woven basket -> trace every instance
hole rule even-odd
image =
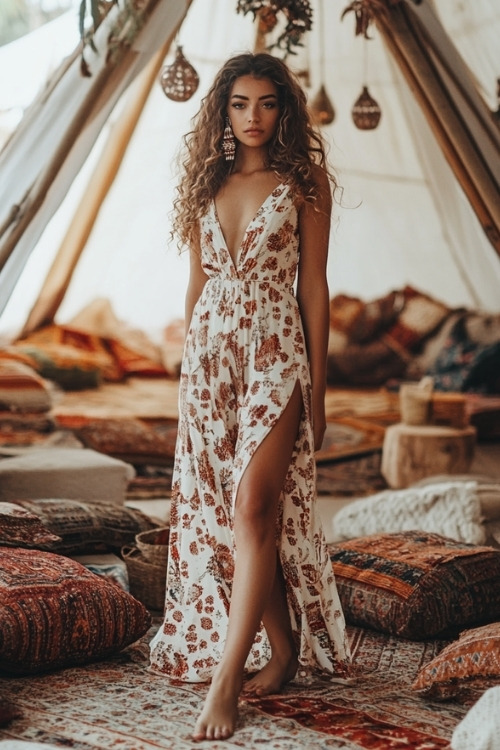
[[[140,550],[136,547],[122,547],[121,554],[127,568],[130,592],[133,596],[144,604],[147,608],[162,611],[164,606],[166,583],[166,564],[158,565],[152,563],[145,558]]]
[[[168,556],[168,547],[170,528],[171,527],[167,526],[144,531],[136,535],[135,540],[138,548],[146,560],[153,564],[166,567]]]

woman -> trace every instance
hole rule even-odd
[[[311,126],[302,89],[283,62],[267,53],[235,55],[222,67],[202,104],[191,133],[187,135],[183,177],[178,189],[174,227],[182,243],[190,246],[190,277],[186,298],[187,333],[180,384],[180,417],[172,491],[171,531],[165,619],[152,643],[151,669],[185,681],[212,681],[194,732],[194,740],[227,738],[235,731],[239,693],[263,695],[279,691],[287,681],[316,669],[339,675],[347,674],[349,657],[344,621],[322,532],[315,515],[315,449],[320,448],[326,427],[325,410],[326,359],[329,323],[329,298],[326,275],[333,181],[327,170],[322,142]]]

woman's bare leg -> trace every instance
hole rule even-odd
[[[271,659],[259,672],[244,684],[243,689],[244,693],[261,696],[279,692],[283,685],[295,676],[298,666],[298,659],[290,619],[282,570],[278,559],[273,589],[263,616],[262,621],[271,645]]]
[[[244,666],[265,611],[271,624],[272,642],[276,642],[280,619],[269,613],[270,598],[275,582],[277,565],[276,528],[278,501],[290,463],[302,412],[302,395],[298,382],[289,401],[278,422],[256,450],[240,482],[235,507],[234,527],[236,556],[227,634],[222,659],[215,672],[204,706],[193,733],[193,739],[225,739],[233,734],[237,719],[237,705],[242,686]],[[279,682],[285,679],[285,673]]]

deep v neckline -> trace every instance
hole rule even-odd
[[[259,216],[262,210],[273,196],[276,191],[282,187],[286,187],[286,183],[281,182],[269,193],[260,205],[247,225],[240,242],[236,248],[234,258],[230,251],[219,218],[215,198],[212,201],[213,212],[215,221],[218,228],[226,250],[235,268],[238,266],[241,250],[252,225]]]

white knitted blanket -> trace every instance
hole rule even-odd
[[[500,746],[500,685],[488,689],[472,707],[455,729],[452,736],[451,745],[452,750],[499,750]]]
[[[334,541],[339,541],[377,533],[391,533],[409,530],[417,530],[436,533],[463,542],[474,544],[485,544],[486,536],[477,489],[477,481],[443,482],[418,488],[414,487],[402,490],[386,490],[366,498],[355,500],[339,510],[333,519]]]

